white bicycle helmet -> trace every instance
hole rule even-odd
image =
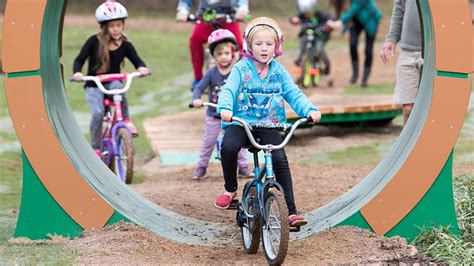
[[[318,4],[318,0],[298,0],[297,3],[297,8],[299,12],[303,13],[307,12],[311,12],[315,11],[317,4]]]
[[[125,19],[128,17],[128,13],[125,7],[121,4],[117,2],[103,2],[96,10],[96,14],[95,12],[96,19],[98,23],[102,23],[114,20],[121,19]]]

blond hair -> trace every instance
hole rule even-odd
[[[261,24],[263,25],[258,25],[253,28],[249,33],[247,38],[249,46],[251,47],[252,46],[253,40],[256,34],[260,32],[266,31],[270,31],[274,36],[274,41],[276,45],[278,42],[278,36],[274,28],[270,27],[272,26],[265,25]]]

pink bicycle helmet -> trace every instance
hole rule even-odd
[[[229,42],[233,43],[234,47],[233,51],[234,50],[236,50],[237,45],[237,41],[234,34],[230,31],[226,29],[219,29],[214,31],[209,35],[207,43],[211,54],[212,55],[214,55],[214,51],[217,45],[224,42]]]
[[[96,19],[98,23],[103,23],[114,20],[121,19],[125,19],[128,17],[128,13],[125,7],[121,4],[117,2],[103,2],[96,10],[96,14],[95,12]]]

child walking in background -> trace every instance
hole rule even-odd
[[[324,63],[325,68],[322,74],[327,76],[330,72],[330,61],[325,49],[325,45],[329,40],[332,29],[326,25],[326,21],[334,19],[331,15],[322,12],[317,9],[318,0],[297,0],[297,7],[299,14],[290,18],[290,22],[295,25],[301,25],[301,30],[298,36],[300,40],[300,51],[298,57],[294,62],[296,66],[300,66],[302,58],[306,51],[307,35],[306,31],[309,29],[316,31],[316,48],[315,52],[317,57],[321,58]]]
[[[225,83],[235,60],[235,56],[238,50],[237,41],[234,35],[231,31],[224,29],[220,29],[212,32],[208,39],[208,43],[210,52],[217,64],[206,73],[202,80],[198,83],[193,91],[193,103],[194,107],[201,107],[202,103],[201,96],[206,88],[208,88],[209,102],[217,103],[221,86]],[[219,118],[216,118],[217,114],[214,107],[209,106],[207,110],[207,114],[205,118],[205,130],[203,142],[198,163],[196,168],[192,175],[192,180],[198,180],[205,175],[208,164],[221,127],[221,122]],[[242,148],[238,154],[238,175],[242,177],[252,177],[255,175],[249,169],[247,159],[247,151]]]
[[[311,103],[293,81],[287,70],[273,59],[283,53],[281,49],[283,40],[282,33],[278,25],[272,18],[260,17],[253,20],[246,26],[244,34],[244,58],[235,64],[220,94],[217,111],[221,116],[225,130],[221,153],[222,167],[224,173],[225,191],[215,199],[214,206],[221,209],[228,208],[237,191],[236,164],[238,151],[244,146],[249,144],[249,140],[243,128],[236,123],[228,123],[234,115],[244,120],[251,125],[255,124],[268,125],[286,123],[286,118],[284,104],[285,100],[301,118],[309,116],[316,122],[320,120],[321,114],[317,108]],[[303,216],[298,216],[293,193],[292,180],[289,165],[284,149],[272,151],[274,172],[277,180],[283,188],[290,216],[289,215],[290,226],[302,226],[308,222]],[[254,131],[253,135],[261,139],[260,144],[279,144],[282,140],[278,131]]]
[[[124,59],[128,58],[142,75],[148,75],[149,71],[142,59],[139,57],[133,45],[126,37],[123,33],[126,18],[128,17],[128,13],[125,7],[119,3],[115,2],[104,2],[96,10],[95,16],[97,21],[100,25],[100,32],[88,38],[74,62],[73,67],[73,76],[76,81],[82,81],[83,77],[82,68],[86,60],[88,60],[88,67],[87,76],[94,76],[99,74],[120,73]],[[95,83],[91,81],[87,81],[84,86],[88,103],[91,110],[92,116],[90,126],[91,143],[97,154],[100,155],[100,141],[102,129],[102,124],[104,112],[104,94],[97,88]],[[122,110],[124,121],[132,131],[132,134],[137,135],[137,129],[130,120],[126,95],[123,93]],[[108,89],[119,89],[123,87],[122,83],[118,81],[112,81],[103,85]]]

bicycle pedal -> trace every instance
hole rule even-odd
[[[233,199],[231,203],[227,209],[230,210],[237,210],[239,206],[239,202],[238,199]]]
[[[289,229],[290,232],[299,232],[301,228],[300,226],[290,226]]]

